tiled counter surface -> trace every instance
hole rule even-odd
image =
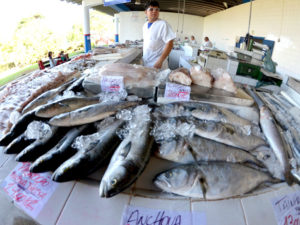
[[[260,224],[269,225],[275,225],[276,221],[272,206],[271,200],[282,195],[299,191],[300,187],[296,185],[289,187],[285,183],[274,185],[270,188],[254,195],[241,198],[236,198],[217,201],[199,201],[181,197],[177,198],[167,195],[158,196],[157,192],[149,190],[147,192],[147,185],[154,189],[151,185],[151,181],[157,172],[161,171],[162,167],[159,159],[152,158],[143,174],[134,185],[123,193],[109,199],[100,198],[98,193],[99,183],[98,179],[101,177],[101,170],[94,174],[89,179],[80,181],[61,183],[35,220],[40,224],[75,225],[92,225],[96,224],[107,225],[119,225],[121,220],[122,214],[125,206],[128,205],[153,209],[157,209],[181,211],[203,212],[206,216],[206,225],[256,225]],[[20,220],[24,224],[37,224],[30,217],[13,205],[10,199],[2,190],[0,196],[1,205],[0,224],[11,225]],[[4,161],[0,168],[0,181],[2,181],[17,164],[14,160],[14,156],[1,155],[0,162]],[[6,157],[5,160],[1,157]]]

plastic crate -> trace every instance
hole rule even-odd
[[[255,65],[244,63],[239,63],[238,67],[237,72],[238,75],[242,75],[249,76],[258,80],[261,80],[263,76],[262,72],[260,71],[260,67]]]

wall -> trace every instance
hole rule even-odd
[[[300,80],[300,6],[300,0],[255,0],[252,4],[252,16],[250,30],[250,35],[263,36],[267,39],[275,41],[275,46],[272,58],[274,61],[278,63],[277,72],[283,75],[292,76]],[[248,30],[248,26],[250,9],[250,3],[246,3],[209,16],[204,18],[204,26],[203,35],[209,36],[212,42],[215,43],[215,47],[224,50],[228,50],[232,49],[236,40],[240,36],[245,36]]]
[[[194,35],[197,41],[199,42],[202,40],[203,32],[203,25],[204,19],[203,17],[188,15],[184,15],[184,21],[182,13],[179,16],[179,22],[177,13],[172,13],[160,12],[160,18],[166,20],[171,26],[174,32],[178,31],[177,33],[177,37],[181,38],[182,41],[185,36],[191,37],[189,36]],[[139,40],[143,38],[142,31],[143,24],[146,22],[146,16],[144,12],[119,12],[120,24],[120,42],[123,43],[127,40]],[[185,26],[182,32],[182,24]]]

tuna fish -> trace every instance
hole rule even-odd
[[[69,159],[56,169],[52,176],[52,179],[57,182],[64,182],[85,177],[100,167],[113,152],[116,148],[120,142],[120,141],[116,133],[117,129],[122,125],[123,121],[117,120],[112,123],[106,126],[102,127],[99,134],[99,138],[96,142],[91,148],[84,149],[79,149],[77,153]]]
[[[205,163],[182,165],[169,170],[160,174],[155,178],[154,183],[155,185],[164,191],[184,196],[198,198],[203,198],[208,200],[212,200],[228,198],[239,196],[241,196],[255,189],[256,187],[265,182],[274,182],[275,180],[271,178],[268,174],[240,164],[219,162],[208,162],[210,163]]]
[[[76,153],[78,151],[76,150],[71,148],[71,145],[75,138],[79,135],[89,127],[88,125],[82,125],[84,126],[76,127],[67,132],[67,134],[59,141],[57,145],[56,145],[46,153],[42,155],[33,162],[30,167],[30,172],[37,173],[39,173],[49,171],[53,171],[66,160]]]
[[[124,102],[105,102],[87,106],[76,110],[58,115],[52,118],[49,122],[51,125],[58,126],[71,126],[80,125],[97,121],[103,119],[112,115],[116,114],[117,111],[127,108],[135,106],[139,104],[139,102],[135,101],[126,101]]]
[[[36,140],[32,139],[27,139],[25,135],[26,134],[21,134],[21,135],[12,141],[4,150],[5,153],[8,154],[15,154],[20,152],[21,151],[33,142]]]
[[[39,117],[48,118],[64,113],[73,111],[79,108],[94,104],[99,103],[99,97],[91,97],[87,98],[81,97],[72,97],[70,98],[62,99],[45,105],[40,107],[36,112],[35,115]]]

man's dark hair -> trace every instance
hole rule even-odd
[[[154,7],[158,7],[159,9],[159,2],[155,0],[150,0],[146,2],[145,5],[145,10],[147,10],[150,6]]]

